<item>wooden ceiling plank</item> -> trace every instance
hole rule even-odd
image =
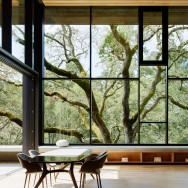
[[[143,1],[139,0],[43,0],[45,6],[188,6],[188,1],[186,0],[141,0]]]

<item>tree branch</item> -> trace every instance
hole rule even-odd
[[[91,137],[96,137],[100,140],[102,140],[102,136],[100,130],[96,125],[94,122],[91,126],[92,132],[93,132],[93,136]],[[82,110],[81,108],[78,108],[79,113],[82,120],[82,123],[87,130],[90,130],[90,126],[88,121],[85,116],[85,115]]]
[[[148,41],[156,34],[161,30],[162,30],[162,28],[158,28],[157,30],[152,33],[149,37],[143,40],[143,44],[144,43]]]
[[[11,121],[15,123],[19,126],[22,127],[22,120],[11,113],[9,112],[0,111],[0,116],[2,116],[6,117]]]
[[[171,34],[180,30],[188,29],[188,27],[187,26],[183,26],[181,27],[177,27],[171,30],[168,34],[170,37]]]
[[[61,42],[59,42],[61,41],[53,37],[48,35],[45,33],[44,34],[45,37],[50,39],[50,40],[54,41],[64,48],[65,49],[65,44]],[[67,50],[65,50],[65,51],[66,51]]]
[[[105,104],[107,99],[115,94],[117,90],[118,90],[123,87],[122,85],[118,87],[115,89],[114,90],[111,94],[108,94],[110,91],[115,85],[117,81],[118,80],[114,80],[110,86],[106,89],[103,95],[103,98],[101,104],[100,114],[101,116],[104,110]],[[107,82],[106,83],[107,85]]]
[[[173,104],[183,109],[188,110],[188,106],[186,106],[182,104],[175,100],[172,96],[168,96],[168,100],[169,98],[172,103]]]
[[[76,101],[71,101],[66,98],[66,97],[61,94],[57,92],[48,93],[47,91],[44,91],[45,96],[52,96],[50,97],[56,96],[62,100],[67,102],[74,106],[78,106],[81,107],[89,113],[90,113],[90,108],[86,105],[80,102]]]
[[[157,72],[155,76],[155,78],[152,83],[151,86],[151,87],[148,93],[141,103],[140,108],[140,113],[142,113],[146,105],[149,101],[154,95],[156,90],[157,85],[162,79],[161,74],[163,71],[163,70],[159,65],[157,68]]]
[[[67,62],[67,63],[74,62],[74,63],[78,69],[80,73],[84,74],[83,75],[87,75],[82,65],[78,59],[76,58],[70,58]],[[82,76],[82,77],[83,77],[84,76]]]
[[[13,85],[17,87],[22,87],[24,85],[21,83],[16,83],[12,81],[11,81],[1,78],[1,81],[3,81],[9,84]]]
[[[176,57],[168,68],[169,71],[173,65],[179,60],[179,57],[180,59],[183,55],[188,54],[188,51],[185,51],[181,53],[177,56]]]
[[[146,115],[156,107],[161,99],[165,99],[165,96],[160,96],[162,97],[158,97],[155,101],[152,106],[149,107],[151,108],[146,109],[143,114],[142,117],[142,121],[146,116]]]
[[[65,129],[57,128],[45,127],[44,130],[45,133],[59,133],[64,135],[73,136],[77,138],[80,142],[83,142],[83,134],[79,133],[77,130],[71,129]]]
[[[110,25],[112,32],[113,35],[117,41],[118,42],[123,46],[126,51],[126,52],[130,52],[130,47],[129,43],[124,39],[126,38],[123,38],[117,30],[117,26],[115,25]]]
[[[75,56],[75,51],[74,46],[72,42],[72,30],[70,26],[68,25],[64,26],[66,25],[62,25],[63,33],[64,33],[63,36],[67,39],[68,45],[71,49],[71,56],[75,57],[76,55]],[[68,29],[68,33],[66,28],[66,26]]]
[[[116,133],[117,133],[117,135],[116,138],[114,139],[113,143],[116,144],[119,140],[121,133],[119,126],[114,126],[114,127],[112,127],[112,130],[113,128],[117,128],[117,132]],[[118,132],[118,133],[117,132]]]
[[[54,66],[47,61],[45,57],[44,61],[46,69],[60,76],[64,76],[70,78],[79,78],[76,74],[69,71],[66,71],[55,66]]]
[[[44,132],[47,133],[58,133],[71,136],[75,136],[80,142],[83,142],[83,135],[76,130],[71,129],[67,130],[68,129],[64,130],[66,129],[54,128],[46,127],[45,129],[44,127]],[[15,123],[19,126],[22,127],[22,120],[11,113],[10,112],[6,112],[0,111],[0,116],[2,116],[6,117],[11,121]]]

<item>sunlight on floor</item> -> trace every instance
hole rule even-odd
[[[146,165],[105,165],[101,171],[101,175],[102,183],[103,188],[123,188],[127,187],[132,188],[187,188],[188,182],[188,167],[184,165],[185,166],[156,165],[158,166]],[[14,187],[19,188],[23,188],[25,175],[25,170],[21,169],[4,178],[0,180],[0,188],[8,188]],[[59,173],[56,182],[54,178],[54,174],[52,174],[52,186],[50,180],[50,175],[47,176],[47,186],[44,180],[44,188],[48,187],[49,188],[74,188],[72,181],[68,173]],[[90,175],[87,175],[86,180],[85,188],[96,188],[97,184],[96,179],[94,181]],[[79,172],[80,166],[76,165],[74,171],[76,180],[79,187],[80,174]],[[33,187],[33,180],[34,176],[32,176],[29,187]],[[43,186],[40,184],[40,188]]]

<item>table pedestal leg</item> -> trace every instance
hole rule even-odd
[[[71,163],[70,168],[70,169],[69,173],[73,182],[75,188],[78,188],[77,182],[76,181],[73,170],[74,168],[74,163]]]
[[[45,163],[43,163],[43,170],[42,174],[34,188],[38,188],[41,183],[48,173],[47,168]]]

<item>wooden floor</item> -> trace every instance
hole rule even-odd
[[[101,173],[102,182],[103,188],[188,188],[188,166],[176,166],[166,165],[168,166],[158,165],[153,166],[151,165],[121,165],[105,165]],[[14,187],[19,188],[23,188],[25,173],[24,175],[24,170],[20,170],[15,172],[8,176],[0,180],[0,188],[12,188]],[[48,185],[44,184],[44,187],[52,188],[73,188],[72,182],[68,173],[60,173],[58,177],[56,182],[52,178],[52,185],[50,185],[50,179],[48,174],[47,180],[48,178]],[[85,188],[97,188],[96,181],[92,179],[88,174]],[[78,185],[80,176],[79,171],[80,165],[75,166],[75,174]],[[29,187],[33,187],[31,182]],[[32,178],[31,181],[32,183]]]

